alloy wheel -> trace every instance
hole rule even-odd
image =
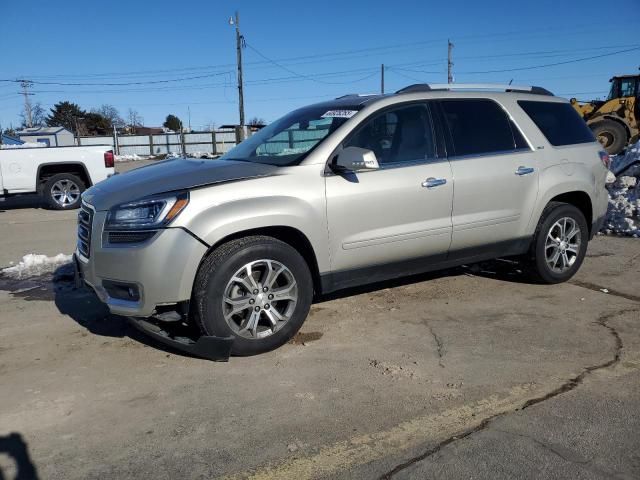
[[[81,194],[79,186],[71,180],[67,179],[61,179],[53,184],[51,188],[51,195],[55,202],[62,207],[66,207],[77,202]]]
[[[244,338],[251,339],[260,339],[272,335],[282,328],[291,318],[298,300],[297,282],[291,271],[283,263],[270,259],[261,259],[249,263],[237,270],[225,287],[222,303],[222,309],[225,320],[234,333]]]
[[[545,260],[550,269],[555,273],[563,273],[570,269],[576,261],[579,255],[582,241],[580,228],[575,220],[570,217],[562,217],[553,224],[548,233],[545,242]]]

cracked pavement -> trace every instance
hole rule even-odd
[[[158,346],[118,318],[109,316],[90,293],[75,290],[69,282],[52,283],[48,277],[17,284],[0,281],[0,474],[11,479],[18,469],[13,453],[21,447],[40,478],[60,479],[121,477],[186,478],[364,478],[586,478],[640,478],[640,292],[640,242],[636,239],[596,237],[579,274],[569,283],[555,286],[529,285],[509,262],[495,262],[342,293],[317,304],[296,339],[278,350],[258,357],[234,358],[228,363],[214,363],[186,357]],[[8,209],[0,214],[5,240],[1,266],[28,253],[69,253],[73,247],[74,219],[33,208]],[[43,231],[56,242],[40,252]]]

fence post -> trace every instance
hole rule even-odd
[[[119,143],[118,138],[116,127],[114,125],[113,130],[113,138],[114,148],[116,155],[120,155]]]
[[[154,152],[153,151],[153,134],[150,134],[149,137],[149,155],[152,156],[153,156]]]
[[[217,153],[217,148],[215,131],[213,130],[211,131],[212,139],[212,155],[216,155]]]

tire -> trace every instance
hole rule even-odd
[[[535,279],[543,283],[554,284],[567,281],[575,274],[580,267],[585,257],[589,238],[589,229],[583,213],[573,205],[557,202],[550,202],[543,211],[536,230],[531,248],[530,269]],[[563,221],[565,221],[566,229],[563,235],[562,230]],[[577,234],[572,235],[573,228],[577,228]],[[559,238],[560,244],[552,238]],[[557,257],[555,264],[549,264]],[[565,241],[568,235],[572,236]],[[563,250],[567,256],[562,255]]]
[[[75,175],[67,173],[61,173],[50,177],[45,183],[43,187],[42,194],[48,207],[55,210],[69,210],[79,208],[81,203],[81,195],[86,189],[84,182]]]
[[[628,141],[626,130],[623,125],[613,120],[606,119],[591,125],[591,129],[598,140],[604,147],[608,154],[612,155],[616,155],[624,149]]]
[[[307,317],[313,297],[313,281],[308,265],[298,251],[288,244],[269,236],[249,236],[226,243],[214,250],[202,263],[195,280],[193,296],[195,303],[194,321],[204,335],[225,337],[234,336],[232,354],[240,356],[254,355],[272,350],[282,345],[295,335]],[[251,281],[246,268],[248,264],[253,275]],[[273,299],[274,294],[278,295],[282,300]],[[267,270],[276,276],[271,278]],[[224,299],[234,300],[233,304]]]

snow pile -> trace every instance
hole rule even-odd
[[[220,154],[214,154],[209,152],[203,151],[196,151],[194,152],[190,152],[185,155],[175,152],[171,152],[166,155],[166,159],[188,158],[211,159],[216,159],[220,157]]]
[[[639,239],[640,235],[640,141],[634,145],[629,147],[624,155],[613,157],[611,169],[617,177],[613,183],[607,185],[609,196],[609,202],[606,219],[602,229],[602,233],[633,236]]]
[[[4,144],[0,145],[0,149],[12,149],[33,148],[45,148],[48,146],[45,144],[40,142],[36,142],[34,143],[15,144]]]
[[[629,176],[640,176],[640,140],[637,143],[627,148],[624,154],[615,156],[612,157],[611,170],[616,176],[623,174]]]
[[[156,157],[152,155],[150,156],[140,156],[136,154],[126,154],[124,155],[116,155],[115,157],[115,161],[118,162],[126,162],[144,160],[154,159]]]
[[[1,269],[3,275],[16,279],[22,279],[54,272],[59,267],[72,261],[71,255],[66,255],[61,253],[53,257],[49,257],[45,255],[32,253],[24,256],[20,262],[16,265]]]

